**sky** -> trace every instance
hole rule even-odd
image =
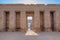
[[[60,0],[0,0],[0,4],[60,4]]]

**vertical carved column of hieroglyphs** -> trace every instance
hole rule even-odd
[[[54,14],[55,14],[54,18],[55,22],[55,29],[56,31],[60,31],[60,10],[58,10],[60,9],[56,10]]]
[[[36,8],[34,11],[34,21],[33,25],[34,23],[33,29],[34,31],[39,32],[40,30],[40,13],[38,9]]]
[[[0,31],[5,31],[5,14],[3,10],[0,10]]]
[[[15,11],[11,10],[9,16],[9,31],[8,29],[9,32],[13,31],[11,32],[15,31],[15,28],[16,24],[15,22],[16,18],[15,20],[16,16],[15,18],[16,14]]]
[[[22,32],[26,32],[27,29],[26,24],[26,14],[24,10],[22,10],[20,16],[20,27]]]
[[[51,28],[51,22],[50,11],[49,10],[45,10],[44,15],[44,23],[45,31],[49,32],[52,31]]]

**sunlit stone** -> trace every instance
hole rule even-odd
[[[38,35],[38,34],[31,30],[28,30],[25,35]]]

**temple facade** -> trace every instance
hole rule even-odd
[[[50,4],[46,5],[42,4],[0,4],[0,31],[3,32],[17,32],[15,31],[22,32],[26,32],[28,30],[32,30],[36,32],[51,32],[58,31],[59,33],[60,29],[60,4]],[[28,20],[28,17],[32,18],[30,19],[32,20]]]

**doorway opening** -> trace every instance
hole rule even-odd
[[[31,16],[27,16],[27,23],[28,27],[27,25],[28,29],[25,35],[39,35],[33,31],[32,28],[33,25],[31,24],[33,24],[32,19],[33,21],[33,17]]]
[[[32,30],[32,16],[27,16],[27,18],[28,30]]]
[[[54,11],[50,11],[51,21],[51,27],[52,31],[55,31],[54,22]]]
[[[44,12],[42,11],[40,11],[40,23],[41,31],[44,31]]]
[[[8,31],[9,27],[9,11],[5,11],[5,19],[6,17],[5,24],[5,30]]]
[[[16,13],[16,31],[20,31],[20,12],[18,10]]]
[[[34,15],[34,11],[27,11],[26,13],[27,25],[27,30],[32,30],[33,26],[33,21]]]

